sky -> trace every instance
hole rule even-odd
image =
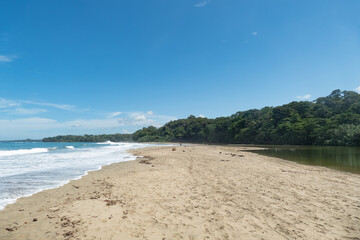
[[[0,0],[0,140],[6,140],[30,138],[35,139],[63,134],[131,133],[145,126],[153,125],[158,127],[169,121],[193,115],[211,118],[230,115],[238,111],[280,105],[295,101],[312,101],[319,97],[327,96],[335,89],[360,91],[360,0],[295,1],[287,0],[136,0]]]

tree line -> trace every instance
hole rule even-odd
[[[117,142],[126,142],[133,141],[132,136],[132,134],[122,134],[116,133],[118,134],[112,134],[92,135],[84,135],[80,136],[76,135],[62,135],[54,137],[48,137],[41,140],[44,142],[104,142],[108,141]]]
[[[265,107],[261,109],[253,109],[245,111],[241,111],[227,117],[220,117],[213,119],[191,116],[185,119],[181,119],[169,122],[162,127],[158,128],[152,126],[141,129],[132,134],[114,134],[122,137],[114,138],[106,137],[114,135],[101,135],[70,136],[60,136],[53,138],[49,138],[43,139],[48,141],[54,139],[59,140],[94,140],[99,141],[97,136],[102,136],[98,138],[107,141],[167,142],[211,143],[258,144],[274,144],[305,145],[335,145],[360,146],[360,94],[352,91],[346,91],[334,90],[329,96],[319,98],[312,102],[307,101],[293,102],[281,106],[273,107]]]

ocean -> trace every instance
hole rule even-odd
[[[115,143],[111,142],[97,143],[55,143],[33,142],[0,142],[0,211],[8,204],[15,202],[17,198],[31,195],[40,191],[58,187],[63,185],[71,180],[78,179],[89,171],[100,169],[102,166],[118,162],[133,160],[137,157],[125,152],[126,150],[151,146],[156,146],[156,144],[124,143]]]

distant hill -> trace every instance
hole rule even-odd
[[[157,141],[180,142],[209,143],[231,143],[254,144],[279,144],[302,145],[341,145],[360,146],[360,94],[352,91],[346,91],[334,90],[330,95],[316,99],[314,102],[303,101],[299,102],[293,102],[281,106],[273,107],[266,107],[259,110],[255,109],[238,112],[228,117],[220,117],[215,119],[199,118],[191,116],[186,119],[181,119],[170,122],[159,128],[151,127],[144,128],[138,131],[133,134],[133,139],[140,142]]]
[[[125,141],[148,142],[179,142],[202,143],[217,143],[266,144],[311,145],[337,145],[360,146],[360,94],[352,91],[346,91],[334,90],[329,96],[319,98],[312,102],[305,101],[295,102],[275,107],[265,107],[259,110],[255,109],[238,112],[228,117],[221,117],[213,119],[196,117],[191,115],[186,119],[181,119],[170,122],[159,128],[151,126],[137,131],[133,134],[117,134],[109,135],[59,136],[51,138],[44,138],[43,141],[50,142],[54,141],[75,142]]]
[[[42,142],[42,140],[40,139],[35,139],[37,140],[33,139],[26,139],[22,140],[4,140],[0,141],[1,142]]]
[[[80,136],[74,135],[68,135],[44,138],[42,141],[45,142],[103,142],[107,141],[118,142],[124,142],[133,141],[132,138],[132,134],[122,134],[116,133],[118,134],[112,134],[92,135],[84,135]]]

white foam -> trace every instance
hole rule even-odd
[[[0,151],[0,156],[9,156],[25,154],[29,154],[40,153],[47,152],[49,151],[48,148],[33,148],[31,149],[27,149],[9,150],[4,150]]]
[[[4,155],[0,155],[0,210],[8,204],[13,203],[18,197],[28,196],[40,191],[61,186],[71,180],[77,179],[85,175],[90,171],[97,170],[103,166],[118,162],[134,160],[136,157],[126,152],[129,149],[153,146],[149,144],[127,143],[116,143],[112,144],[106,143],[107,145],[95,147],[79,148],[74,148],[74,146],[65,146],[66,149],[70,147],[71,151],[64,150],[64,147],[52,147],[50,152],[47,148],[22,149],[9,151],[0,151]]]
[[[114,142],[108,141],[104,142],[100,142],[96,144],[112,144]]]
[[[113,145],[122,145],[126,143],[121,142],[117,142],[107,141],[105,142],[100,142],[95,144]]]

